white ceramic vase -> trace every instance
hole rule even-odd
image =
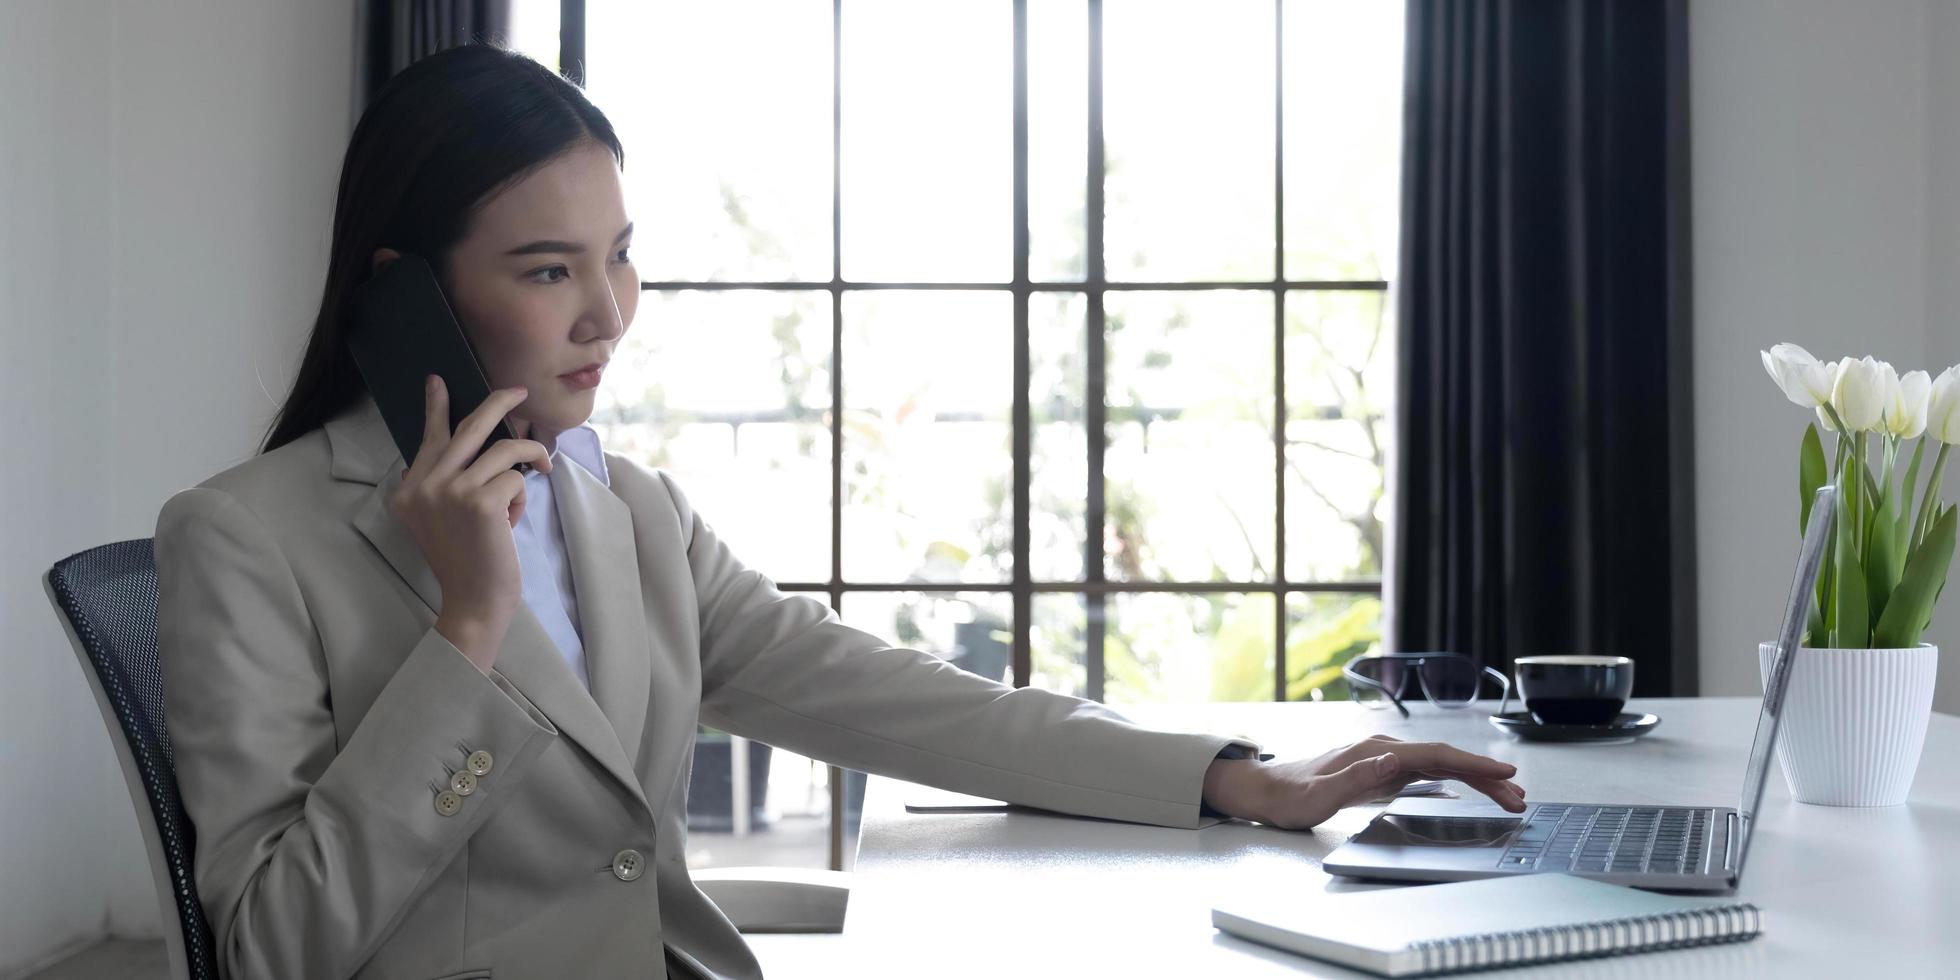
[[[1843,806],[1891,806],[1905,803],[1920,759],[1931,712],[1938,651],[1932,644],[1906,649],[1802,648],[1787,686],[1777,740],[1777,756],[1793,796],[1798,802]],[[1759,646],[1759,671],[1765,686],[1776,644],[1764,643]]]

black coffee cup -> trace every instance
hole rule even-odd
[[[1516,681],[1520,696],[1536,722],[1548,725],[1599,725],[1612,721],[1620,713],[1632,691],[1634,663],[1631,659],[1619,656],[1556,655],[1517,658],[1516,663]]]

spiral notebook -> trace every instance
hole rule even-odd
[[[1244,899],[1213,906],[1214,927],[1247,940],[1387,976],[1411,976],[1747,940],[1759,935],[1762,915],[1755,904],[1667,895],[1554,872],[1365,891]]]

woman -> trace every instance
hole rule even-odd
[[[1426,774],[1461,779],[1513,810],[1523,809],[1512,766],[1443,745],[1375,738],[1294,763],[1261,763],[1245,740],[1139,729],[1101,705],[1038,690],[1009,688],[841,625],[820,601],[784,595],[733,556],[667,475],[601,449],[588,426],[594,390],[572,373],[610,358],[632,320],[639,293],[619,175],[624,153],[604,116],[557,74],[513,53],[472,45],[423,59],[392,80],[359,122],[344,160],[323,302],[295,384],[260,455],[171,497],[158,516],[159,641],[178,780],[196,831],[195,879],[229,977],[648,976],[755,977],[759,966],[730,924],[691,882],[684,861],[685,797],[695,730],[703,722],[838,764],[1064,812],[1182,827],[1197,826],[1203,804],[1223,814],[1299,829]],[[451,433],[446,390],[430,387],[421,446],[407,468],[347,352],[342,312],[350,288],[404,252],[428,257],[497,390]],[[518,434],[469,459],[501,416]]]

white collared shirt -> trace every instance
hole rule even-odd
[[[524,476],[526,499],[524,512],[512,529],[521,571],[523,600],[555,643],[578,679],[590,692],[590,680],[586,667],[576,597],[560,519],[555,507],[549,475],[534,468]],[[567,458],[609,486],[609,478],[598,434],[588,424],[560,432],[549,455],[554,469],[565,464]]]

